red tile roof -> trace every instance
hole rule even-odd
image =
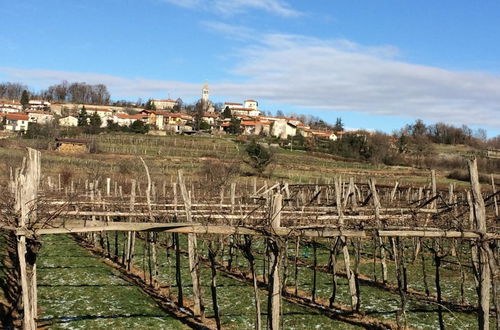
[[[27,114],[21,113],[6,113],[5,116],[7,120],[22,120],[27,121],[29,120],[29,116]]]
[[[268,121],[243,121],[242,120],[241,125],[246,126],[267,125],[269,125],[272,123]]]
[[[126,114],[117,114],[116,117],[118,117],[120,119],[134,119],[139,120],[143,118],[145,116],[142,114],[136,114],[132,115]]]

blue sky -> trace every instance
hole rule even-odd
[[[377,129],[389,132],[420,117],[430,123],[440,121],[452,124],[487,128],[490,137],[500,133],[500,2],[485,0],[474,2],[462,0],[418,1],[351,1],[219,0],[90,0],[82,1],[46,0],[42,1],[0,0],[0,81],[20,81],[37,90],[62,80],[107,84],[114,99],[131,99],[157,97],[180,97],[187,103],[199,98],[203,82],[208,81],[211,88],[211,98],[214,102],[241,101],[247,98],[257,99],[264,110],[313,114],[332,122],[340,115],[348,127]]]

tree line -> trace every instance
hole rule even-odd
[[[111,96],[105,84],[98,84],[94,85],[83,82],[78,82],[70,83],[66,81],[62,81],[61,83],[49,86],[46,90],[41,91],[42,98],[52,102],[64,102],[88,104],[103,105],[108,105],[110,102]]]

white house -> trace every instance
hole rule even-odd
[[[126,114],[115,114],[112,119],[114,123],[116,123],[121,126],[129,126],[134,122],[137,120],[142,120],[144,116],[141,114],[136,114],[132,115]]]
[[[250,108],[232,108],[231,111],[231,115],[234,116],[238,116],[257,117],[261,115],[259,114],[261,114],[259,110]]]
[[[23,108],[22,106],[19,102],[11,101],[13,102],[7,101],[0,101],[0,113],[13,113],[22,112]]]
[[[29,117],[27,114],[21,113],[8,113],[4,115],[5,117],[5,127],[4,125],[5,130],[16,131],[27,131],[28,129],[29,121]]]
[[[88,115],[90,116],[94,114],[95,113],[104,120],[111,118],[113,114],[113,111],[109,109],[106,109],[94,107],[85,107],[85,109]]]
[[[279,120],[275,120],[272,126],[271,133],[272,136],[277,137],[281,139],[286,139],[290,136],[295,136],[297,133],[297,127],[289,122],[287,119],[277,119]]]
[[[69,127],[74,127],[78,126],[78,118],[77,118],[73,116],[68,116],[59,119],[59,124],[60,126]]]
[[[243,129],[243,133],[246,135],[261,135],[259,134],[269,135],[270,131],[270,128],[272,123],[269,121],[241,121],[241,125]]]
[[[258,109],[258,102],[254,100],[248,99],[250,100],[246,100],[242,103],[226,102],[224,104],[224,109],[229,108],[231,111],[231,115],[234,116],[240,116],[255,117],[260,116],[261,112]]]
[[[220,116],[218,114],[214,113],[212,113],[206,112],[205,114],[204,112],[202,119],[203,121],[211,126],[214,126],[218,120]]]
[[[258,110],[258,102],[254,100],[245,100],[244,102],[244,106],[242,107],[250,109]]]
[[[228,109],[239,108],[244,108],[243,103],[228,102],[224,102],[223,109],[230,108]]]
[[[34,123],[42,124],[46,124],[51,122],[54,120],[54,116],[50,113],[42,111],[27,111],[27,113],[29,117],[29,122]]]
[[[51,104],[50,102],[42,100],[30,100],[28,106],[30,110],[42,110],[50,108]]]
[[[176,104],[177,106],[177,101],[170,99],[162,99],[164,100],[158,99],[160,100],[152,100],[153,105],[154,105],[157,110],[169,110],[173,109]]]

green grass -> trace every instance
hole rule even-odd
[[[182,329],[186,328],[182,323],[159,308],[153,300],[142,293],[139,288],[130,284],[120,277],[118,273],[81,248],[70,238],[64,235],[44,236],[43,245],[38,261],[38,289],[40,313],[39,322],[48,323],[51,329],[116,329],[120,328],[141,329]]]

